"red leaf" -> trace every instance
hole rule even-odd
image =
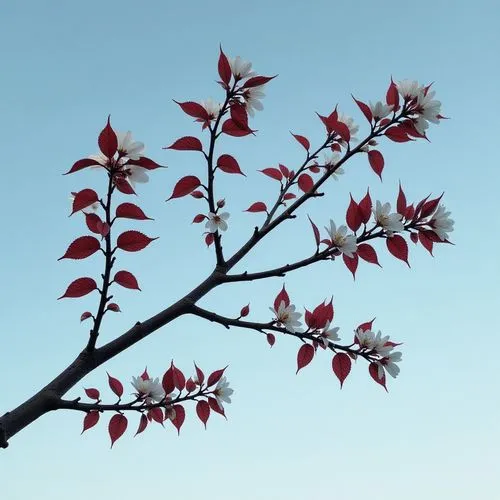
[[[202,385],[204,381],[205,377],[203,371],[195,364],[194,363],[198,384],[198,385]]]
[[[121,312],[121,311],[118,304],[114,303],[111,303],[107,305],[106,310],[109,310],[115,312]]]
[[[271,347],[274,345],[276,339],[274,334],[267,333],[266,336],[267,341]]]
[[[162,425],[163,425],[163,421],[165,420],[162,408],[156,407],[148,410],[148,414],[147,417],[149,421],[153,420],[158,423]]]
[[[103,228],[103,222],[100,217],[96,214],[92,213],[87,213],[86,215],[85,213],[85,218],[86,224],[90,231],[97,234],[101,234],[101,232]]]
[[[234,174],[238,174],[245,175],[241,170],[238,163],[236,159],[230,155],[224,154],[219,157],[217,161],[217,165],[219,169],[226,173]]]
[[[301,135],[291,133],[294,138],[303,146],[306,151],[309,151],[310,147],[310,143],[308,139],[305,137]]]
[[[248,315],[250,310],[249,305],[248,303],[247,305],[242,308],[240,312],[240,316],[243,317],[249,316]]]
[[[190,195],[196,199],[201,199],[205,198],[204,194],[200,191],[193,191]]]
[[[121,193],[130,195],[135,194],[136,194],[130,183],[123,177],[121,176],[115,175],[113,179],[113,181],[116,187]]]
[[[395,112],[398,109],[399,105],[399,93],[397,88],[391,77],[391,82],[386,94],[386,99],[387,105],[392,105]]]
[[[214,371],[208,378],[207,383],[207,388],[212,386],[216,384],[221,378],[224,372],[227,367],[225,367],[225,368]]]
[[[298,181],[298,185],[301,190],[306,193],[310,192],[313,188],[314,186],[314,182],[310,175],[305,173],[304,173],[299,176]]]
[[[417,244],[419,239],[418,234],[419,233],[410,233],[410,237],[413,243]]]
[[[180,434],[180,430],[184,422],[185,418],[185,411],[184,407],[178,404],[177,405],[173,405],[172,408],[175,412],[175,418],[171,419],[172,423],[176,428],[178,430],[178,434]]]
[[[194,381],[190,378],[186,381],[186,386],[185,386],[188,393],[190,393],[192,392],[196,389],[196,385]]]
[[[374,380],[379,384],[383,386],[386,391],[387,391],[386,382],[385,371],[380,379],[378,376],[378,364],[375,362],[371,362],[369,366],[369,373],[373,380]]]
[[[235,125],[240,129],[245,131],[249,130],[248,123],[248,115],[245,106],[238,102],[234,102],[230,108],[230,112],[231,118]]]
[[[82,314],[80,318],[80,322],[82,322],[87,319],[93,316],[92,315],[90,312],[87,311],[83,313]]]
[[[368,222],[371,216],[372,212],[372,201],[368,190],[367,189],[367,193],[364,198],[360,201],[358,205],[361,217],[362,222],[365,224]]]
[[[201,104],[194,102],[190,101],[184,102],[173,101],[178,104],[185,113],[195,118],[201,119],[204,121],[210,119],[207,111]]]
[[[125,251],[132,252],[140,251],[150,244],[153,241],[159,238],[150,238],[142,233],[141,232],[130,230],[132,231],[126,231],[118,236],[117,241],[117,247]]]
[[[177,389],[177,390],[181,391],[184,389],[186,381],[185,377],[181,370],[176,367],[175,367],[172,362],[173,378],[174,384]]]
[[[391,140],[398,143],[407,142],[412,140],[407,134],[404,129],[400,128],[397,126],[392,126],[385,131],[385,135]]]
[[[426,235],[424,231],[422,231],[418,233],[418,235],[419,239],[423,247],[432,255],[433,247],[433,241]]]
[[[320,233],[318,228],[313,222],[309,216],[308,217],[312,227],[315,239],[316,245],[319,246],[320,242]]]
[[[375,321],[375,318],[371,320],[371,321],[360,324],[356,329],[356,331],[359,330],[363,331],[363,332],[367,330],[372,330],[374,319]]]
[[[123,270],[117,272],[113,278],[114,282],[115,282],[123,287],[130,289],[134,289],[141,290],[138,284],[137,280],[133,274],[127,271]]]
[[[266,168],[262,170],[259,171],[261,172],[267,176],[279,181],[281,181],[283,177],[282,173],[279,169],[275,168]]]
[[[344,254],[342,254],[343,258],[343,260],[346,266],[353,275],[354,280],[355,278],[355,273],[357,269],[359,260],[357,254],[355,254],[352,258],[347,256]]]
[[[296,195],[292,193],[287,193],[283,196],[283,200],[287,201],[288,200],[296,198]]]
[[[219,405],[219,404],[216,398],[210,397],[208,397],[208,405],[209,403],[211,409],[217,413],[218,413],[224,416],[225,418],[225,413],[223,407]]]
[[[332,368],[335,374],[339,380],[342,388],[343,383],[349,374],[351,370],[351,360],[349,356],[345,353],[337,353],[332,360]]]
[[[91,410],[85,415],[83,423],[83,429],[81,433],[81,434],[94,426],[98,423],[100,417],[100,413],[97,411]]]
[[[300,348],[297,355],[297,368],[296,375],[298,371],[307,365],[311,362],[314,356],[315,351],[313,346],[309,344],[303,344]]]
[[[97,285],[95,281],[91,278],[86,277],[74,280],[68,287],[65,292],[58,300],[64,298],[76,298],[84,296],[96,289],[97,289]]]
[[[235,137],[242,137],[251,134],[256,131],[246,128],[242,128],[232,119],[227,119],[222,126],[222,131],[228,135]]]
[[[135,165],[139,166],[148,170],[153,170],[158,168],[162,168],[162,166],[158,164],[151,159],[150,158],[141,156],[138,160],[134,160],[130,159],[128,160],[127,165]]]
[[[408,260],[408,247],[405,239],[399,235],[396,234],[391,237],[386,239],[387,248],[392,255],[406,263],[410,267]]]
[[[405,216],[406,219],[412,219],[415,214],[415,209],[413,205],[413,204],[408,207],[407,208]]]
[[[337,119],[337,112],[335,111],[335,115],[332,113],[328,119],[328,123],[332,130],[336,132],[344,141],[349,142],[351,137],[350,135],[350,131],[347,125]],[[335,116],[335,118],[332,117]]]
[[[400,215],[405,216],[407,208],[407,206],[406,197],[402,188],[401,184],[399,184],[399,191],[397,201],[397,213],[402,214]]]
[[[254,202],[249,208],[244,211],[249,212],[254,212],[252,213],[259,212],[266,212],[267,214],[267,207],[265,203],[261,202]]]
[[[95,165],[99,165],[96,160],[94,160],[89,158],[85,158],[79,160],[75,162],[69,171],[62,175],[67,175],[91,166]]]
[[[426,202],[422,205],[421,210],[419,216],[422,219],[427,217],[431,215],[436,210],[441,199],[444,194],[444,192],[442,195],[435,199]]]
[[[221,79],[227,86],[230,82],[232,73],[229,62],[226,56],[220,47],[220,53],[218,63],[218,72]]]
[[[90,236],[82,236],[73,241],[69,246],[64,255],[57,260],[61,260],[66,258],[73,259],[77,260],[86,258],[98,251],[100,248],[100,244],[98,240],[94,237]]]
[[[381,176],[384,166],[384,159],[382,154],[377,150],[369,150],[368,155],[369,162],[371,167],[373,170],[379,177],[382,181],[382,176]]]
[[[256,76],[248,79],[242,87],[243,88],[247,88],[260,86],[265,84],[276,77],[278,75],[276,75],[271,77],[261,76]]]
[[[87,388],[85,389],[84,389],[86,394],[90,399],[99,400],[100,396],[99,390],[98,390],[94,388]]]
[[[138,220],[153,220],[145,215],[141,208],[136,205],[132,203],[121,203],[116,209],[116,218],[126,218]]]
[[[98,140],[98,144],[101,151],[107,158],[112,158],[117,151],[118,143],[117,137],[114,131],[110,125],[110,117],[109,117],[106,125],[99,135]]]
[[[123,435],[127,428],[128,422],[127,418],[121,414],[116,414],[111,417],[108,427],[108,431],[110,436],[111,442],[111,448],[115,442]]]
[[[198,177],[194,176],[185,176],[177,182],[171,195],[167,201],[171,199],[185,196],[189,194],[202,184]]]
[[[196,411],[199,418],[202,422],[204,425],[206,430],[206,425],[210,415],[210,406],[208,402],[203,400],[199,400],[196,406]]]
[[[83,190],[75,194],[72,206],[72,211],[71,215],[89,206],[98,201],[98,195],[94,190],[90,189],[83,189]]]
[[[285,307],[288,307],[290,304],[290,300],[285,288],[284,284],[283,287],[281,291],[279,292],[274,301],[274,311],[278,311],[281,302],[284,302]]]
[[[362,216],[360,211],[359,206],[354,200],[351,194],[350,199],[350,203],[347,210],[346,215],[346,220],[347,224],[352,231],[355,232],[358,230],[362,223]]]
[[[141,416],[139,426],[136,433],[134,437],[143,432],[146,428],[149,422],[147,417],[145,414],[141,414]]]
[[[171,394],[174,390],[175,389],[174,374],[173,367],[171,366],[165,373],[162,379],[162,386],[166,394],[167,395]]]
[[[359,257],[366,261],[370,263],[379,265],[380,266],[377,255],[375,250],[371,245],[362,243],[364,244],[362,244],[358,245],[357,249],[357,253]]]
[[[314,165],[310,167],[309,166],[309,170],[313,173],[319,173],[321,170],[319,166]]]
[[[108,378],[108,383],[112,391],[113,391],[120,399],[123,393],[123,386],[121,382],[117,379],[113,377],[108,373],[107,372]]]
[[[368,121],[370,123],[371,123],[373,119],[373,115],[371,110],[369,106],[363,102],[359,100],[358,100],[352,96],[358,106]]]
[[[290,171],[285,165],[279,164],[279,169],[285,178],[289,178],[290,176]]]
[[[213,233],[207,233],[205,237],[205,242],[207,246],[208,247],[214,243],[214,238],[215,238]]]
[[[186,136],[181,138],[176,141],[171,145],[162,149],[171,149],[185,151],[202,151],[203,147],[201,142],[198,138],[190,136]]]
[[[200,223],[204,221],[207,217],[203,214],[197,214],[193,219],[192,223]]]

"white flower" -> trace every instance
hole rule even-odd
[[[374,105],[370,100],[369,105],[373,116],[376,121],[380,120],[386,117],[391,113],[393,109],[393,105],[388,105],[384,104],[380,101],[377,101]]]
[[[395,364],[401,361],[402,357],[402,353],[398,351],[390,353],[387,357],[385,357],[376,363],[378,363],[378,375],[379,379],[383,377],[384,369],[394,378],[397,377],[400,371],[400,367]]]
[[[147,173],[147,169],[136,165],[127,165],[125,168],[125,172],[127,179],[134,188],[136,183],[147,183],[149,179]]]
[[[337,229],[336,225],[333,220],[330,219],[330,227],[325,227],[326,231],[327,231],[333,246],[337,247],[340,252],[343,253],[352,259],[354,253],[357,251],[357,240],[355,234],[347,235],[347,226],[342,225]]]
[[[226,231],[228,227],[227,220],[230,216],[229,212],[225,212],[218,214],[214,214],[216,213],[209,212],[207,218],[208,216],[208,220],[205,225],[208,230],[208,232],[213,233],[217,232],[219,230]]]
[[[221,106],[221,104],[219,103],[214,102],[212,98],[210,98],[202,102],[202,105],[207,112],[209,116],[209,119],[212,120],[217,118],[220,112]]]
[[[369,329],[365,330],[357,329],[355,335],[359,342],[360,348],[365,348],[369,350],[373,350],[375,346],[375,333]]]
[[[383,229],[387,231],[388,236],[392,236],[392,232],[400,232],[404,230],[404,225],[402,221],[402,215],[397,213],[390,213],[391,209],[390,203],[385,203],[384,205],[379,201],[377,199],[376,207],[373,211],[376,221]]]
[[[223,408],[222,403],[226,403],[231,404],[231,395],[233,394],[234,390],[229,387],[229,383],[226,378],[227,377],[222,377],[217,384],[213,394],[214,394],[220,407]]]
[[[331,328],[330,330],[330,321],[328,321],[325,326],[320,336],[323,343],[325,347],[328,347],[329,342],[336,342],[340,341],[340,337],[338,335],[339,327]]]
[[[227,58],[233,75],[237,79],[243,79],[255,75],[255,73],[251,71],[252,66],[251,62],[244,61],[239,55],[235,58]]]
[[[249,115],[253,117],[254,115],[254,109],[261,112],[264,108],[261,99],[266,96],[262,90],[265,85],[260,85],[262,86],[253,87],[246,89],[242,94],[245,101],[246,108]]]
[[[446,210],[445,205],[439,205],[431,220],[429,224],[437,235],[443,241],[447,240],[449,236],[448,233],[453,231],[454,221],[448,217],[452,213]]]
[[[141,142],[137,142],[132,140],[132,133],[129,131],[125,132],[117,132],[118,144],[118,151],[121,155],[126,157],[132,160],[137,160],[141,157],[144,150],[144,144]]]
[[[108,158],[102,153],[100,152],[94,155],[90,155],[88,158],[93,160],[97,162],[97,165],[91,165],[90,168],[99,168],[102,166],[106,166],[108,163]]]
[[[301,313],[295,312],[295,306],[293,305],[286,306],[284,301],[281,301],[279,305],[278,310],[271,308],[270,309],[276,316],[277,321],[285,326],[286,330],[290,331],[292,333],[296,332],[301,327],[301,323],[298,319],[301,317]]]
[[[381,331],[378,332],[374,339],[374,345],[373,349],[382,357],[386,357],[393,350],[394,346],[390,345],[386,345],[391,337],[387,336],[382,337]]]
[[[439,123],[440,117],[439,119],[441,104],[441,102],[433,99],[435,95],[435,91],[430,92],[430,90],[426,93],[422,90],[417,99],[417,106],[419,114],[425,119],[433,123]]]
[[[97,201],[88,206],[81,210],[84,214],[87,214],[96,213],[101,205],[99,201]],[[72,193],[69,198],[71,202],[72,206],[76,193]]]
[[[330,154],[326,153],[324,155],[324,166],[328,168],[329,167],[333,167],[340,161],[341,157],[340,153],[335,152]],[[342,167],[338,167],[335,171],[330,174],[330,176],[333,180],[338,181],[338,176],[344,174],[344,170]]]
[[[351,137],[351,141],[356,141],[357,139],[355,136],[359,129],[359,126],[355,123],[353,118],[349,116],[342,113],[338,113],[338,118],[337,116],[338,121],[344,123],[348,128],[350,132]]]
[[[410,99],[418,96],[421,92],[422,88],[419,84],[418,81],[414,81],[406,79],[397,83],[398,90],[402,97],[406,99]]]
[[[153,380],[152,378],[144,378],[141,376],[137,377],[132,377],[132,381],[131,383],[136,390],[138,397],[144,398],[148,404],[154,401],[159,402],[165,397],[165,393],[162,386],[159,381],[158,377]]]

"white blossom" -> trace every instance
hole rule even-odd
[[[337,116],[338,121],[344,123],[348,128],[350,132],[351,140],[355,142],[358,139],[354,136],[359,130],[359,126],[355,123],[353,118],[347,115],[342,113],[338,113],[338,118]]]
[[[207,112],[210,120],[216,119],[218,117],[222,105],[220,103],[216,103],[212,98],[208,98],[207,100],[203,101],[201,105],[202,105]]]
[[[452,213],[446,210],[445,205],[439,205],[431,220],[429,224],[437,235],[443,241],[447,240],[449,236],[448,233],[453,231],[454,221],[448,217]]]
[[[347,236],[347,226],[343,225],[337,228],[335,222],[330,219],[330,227],[325,227],[333,246],[337,247],[340,252],[343,253],[352,259],[354,253],[357,251],[357,240],[355,235],[351,234]]]
[[[125,169],[125,173],[127,177],[126,178],[134,188],[136,183],[148,183],[149,177],[147,173],[147,169],[136,165],[127,165]]]
[[[213,394],[216,398],[219,405],[222,409],[222,403],[226,403],[231,404],[231,395],[233,394],[234,390],[229,387],[229,383],[226,378],[227,377],[222,377],[217,384]]]
[[[295,306],[291,304],[286,306],[284,301],[281,301],[279,305],[277,310],[270,308],[271,311],[275,314],[277,321],[283,325],[287,330],[293,333],[297,331],[302,326],[299,320],[301,313],[295,312]]]
[[[380,101],[377,101],[374,105],[370,100],[369,105],[373,116],[376,121],[380,120],[386,117],[391,113],[393,109],[393,105],[388,105],[384,104]]]
[[[411,99],[418,96],[422,92],[422,88],[417,81],[414,81],[406,79],[396,83],[399,92],[401,96],[405,99]]]
[[[210,233],[214,233],[219,230],[226,231],[228,227],[227,220],[231,215],[227,212],[223,212],[219,214],[216,214],[212,212],[209,212],[207,218],[208,216],[208,221],[206,222],[205,227]]]
[[[255,73],[251,71],[252,66],[251,62],[244,61],[239,55],[235,58],[227,58],[233,75],[237,79],[242,79],[250,77],[255,75]]]
[[[145,399],[148,404],[154,401],[159,402],[165,397],[165,393],[161,384],[158,377],[153,380],[152,378],[144,378],[141,376],[137,377],[132,377],[132,381],[131,383],[136,390],[138,396]]]
[[[394,346],[392,345],[386,345],[389,341],[390,337],[386,336],[382,337],[381,331],[378,331],[374,339],[374,345],[373,349],[382,357],[385,357],[393,350]]]
[[[387,231],[388,236],[392,236],[392,233],[396,232],[400,232],[404,230],[404,225],[402,221],[402,215],[397,213],[390,213],[391,209],[390,203],[383,204],[377,200],[376,203],[376,207],[373,211],[376,221],[383,229]]]
[[[132,160],[137,160],[141,157],[144,150],[144,144],[141,142],[137,142],[132,140],[132,133],[129,131],[125,132],[117,132],[118,144],[118,151],[122,157],[124,156]]]
[[[378,375],[379,379],[382,378],[385,369],[393,378],[397,377],[400,371],[399,367],[396,363],[400,362],[402,358],[402,353],[398,351],[390,353],[387,357],[382,358],[381,360],[377,362],[378,366]]]
[[[320,336],[323,343],[325,347],[328,347],[329,342],[336,342],[340,341],[340,337],[338,335],[339,327],[330,328],[330,321],[327,321],[327,322]]]
[[[333,153],[324,153],[324,163],[325,167],[333,167],[340,161],[341,157],[340,153],[335,152]],[[344,174],[345,170],[341,167],[337,167],[335,171],[330,174],[330,176],[333,180],[338,181],[338,176]]]
[[[261,101],[266,94],[261,90],[264,88],[264,84],[259,86],[253,87],[247,89],[242,93],[245,103],[246,109],[249,115],[253,117],[254,115],[254,110],[261,111],[264,109],[263,105]]]
[[[357,329],[355,335],[359,343],[360,348],[365,348],[369,350],[373,350],[375,346],[375,333],[369,329],[365,330]]]

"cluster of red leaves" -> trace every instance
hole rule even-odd
[[[215,396],[216,389],[215,387],[222,377],[226,368],[220,369],[211,373],[206,380],[203,371],[195,364],[195,376],[187,378],[179,368],[172,363],[164,374],[161,383],[166,396],[159,402],[147,401],[147,395],[136,394],[136,398],[132,402],[123,404],[121,400],[124,390],[123,384],[116,378],[108,374],[108,384],[113,393],[118,397],[118,402],[113,405],[101,405],[100,391],[95,388],[84,388],[87,397],[96,402],[85,405],[86,414],[84,418],[82,433],[96,425],[99,421],[101,412],[108,410],[117,412],[109,419],[108,430],[112,446],[125,432],[128,426],[128,419],[124,413],[132,411],[140,414],[139,424],[135,435],[142,433],[152,421],[164,426],[165,421],[169,420],[179,433],[185,420],[186,412],[183,402],[196,401],[196,414],[205,427],[212,412],[225,416],[224,408],[219,404]],[[141,376],[144,381],[151,378],[146,369]],[[174,390],[179,392],[174,394]]]

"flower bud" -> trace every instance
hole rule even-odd
[[[223,208],[225,205],[225,199],[222,199],[217,201],[217,207],[219,208]]]

